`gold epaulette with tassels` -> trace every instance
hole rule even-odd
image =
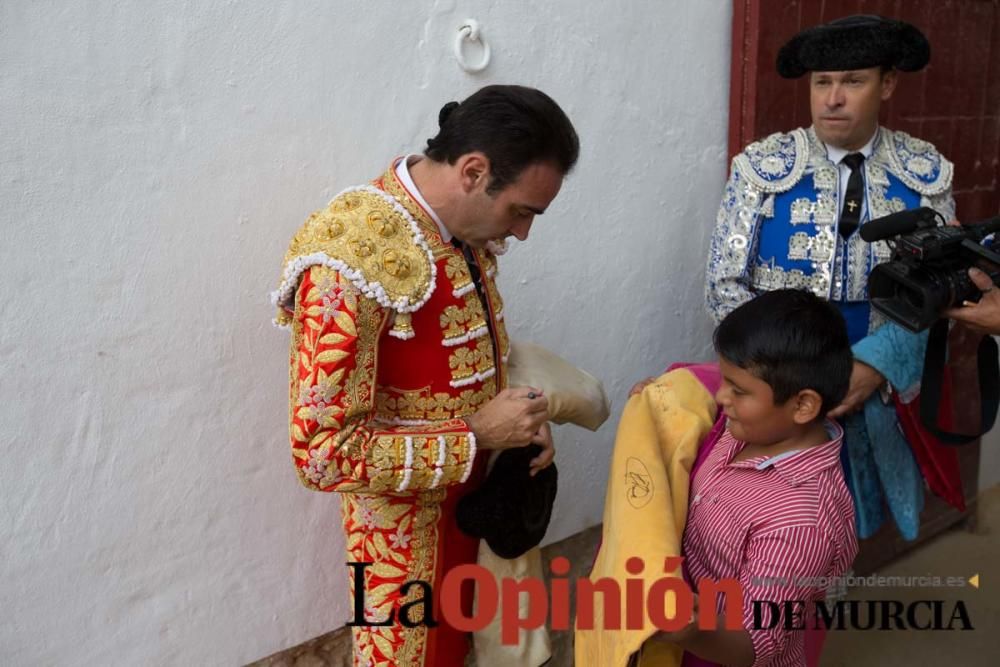
[[[285,327],[290,323],[294,307],[294,294],[302,273],[311,266],[323,265],[337,270],[364,294],[396,312],[391,335],[405,339],[413,336],[409,315],[425,304],[433,292],[436,274],[432,253],[415,220],[393,197],[370,184],[346,190],[337,195],[326,208],[312,214],[294,236],[285,257],[283,275],[278,289],[272,293],[272,303],[278,308],[275,324]]]

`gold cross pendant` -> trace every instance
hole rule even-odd
[[[849,202],[848,200],[847,206],[851,213],[853,213],[857,207],[858,205],[854,200],[850,200]]]

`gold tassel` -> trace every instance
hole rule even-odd
[[[395,312],[394,321],[389,334],[400,339],[406,340],[414,337],[415,333],[412,324],[412,317],[410,312]]]

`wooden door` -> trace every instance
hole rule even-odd
[[[790,36],[807,27],[855,13],[878,14],[911,22],[927,34],[932,50],[931,62],[922,72],[901,74],[899,87],[890,102],[883,106],[881,122],[888,127],[904,131],[931,142],[955,164],[955,194],[960,220],[973,222],[1000,213],[1000,13],[1000,2],[993,0],[734,0],[729,137],[730,157],[748,143],[769,134],[809,125],[807,76],[793,81],[780,78],[774,68],[777,52]]]

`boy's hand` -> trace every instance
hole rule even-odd
[[[627,396],[630,398],[642,392],[644,388],[655,381],[656,377],[650,377],[636,383],[630,390]]]
[[[848,392],[842,403],[829,412],[828,416],[832,418],[840,417],[860,410],[871,395],[886,382],[885,377],[875,369],[862,362],[854,360]]]
[[[693,601],[693,610],[691,620],[683,629],[672,632],[656,632],[648,641],[657,641],[668,642],[685,650],[700,658],[714,663],[749,667],[754,661],[753,642],[747,629],[731,630],[725,629],[725,617],[718,616],[716,629],[700,629],[697,622],[699,605],[699,598],[695,593]]]
[[[697,594],[693,592],[693,607],[691,617],[688,624],[679,630],[670,632],[660,631],[653,635],[653,639],[670,643],[675,644],[683,648],[698,632],[698,627],[697,622],[699,605],[699,598]]]

